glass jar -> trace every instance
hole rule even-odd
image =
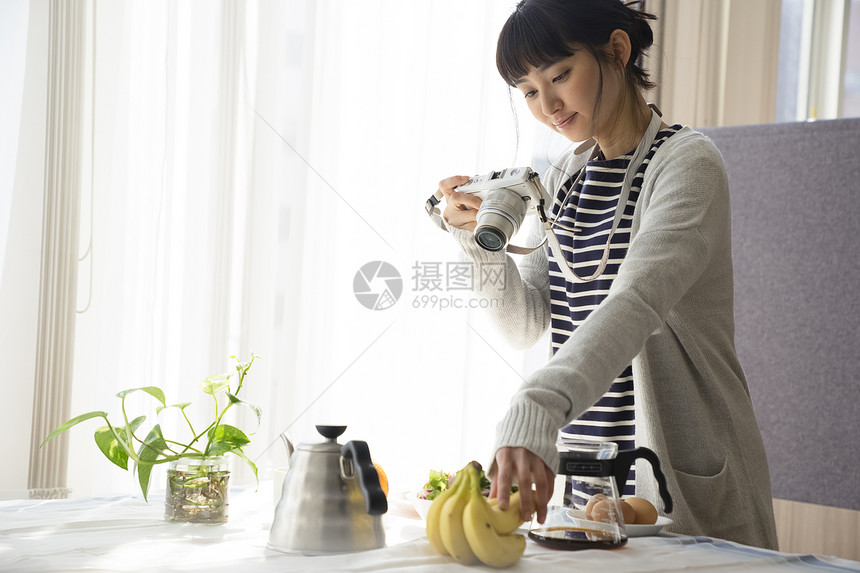
[[[227,523],[228,513],[228,489],[230,473],[229,460],[223,456],[207,458],[193,458],[187,457],[168,462],[164,517],[166,521],[210,524]]]

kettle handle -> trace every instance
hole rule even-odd
[[[673,508],[673,502],[669,492],[665,476],[662,472],[659,459],[653,451],[644,447],[640,447],[635,449],[620,451],[614,460],[614,476],[619,492],[623,490],[623,485],[626,483],[631,464],[638,458],[643,458],[649,461],[658,484],[660,494],[663,501],[664,509],[666,513],[671,513]]]
[[[346,459],[352,460],[359,478],[359,485],[365,498],[367,513],[371,515],[381,515],[387,512],[388,507],[386,497],[381,487],[377,470],[372,464],[368,447],[366,442],[358,440],[352,440],[343,445],[341,449],[341,455]]]

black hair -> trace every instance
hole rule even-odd
[[[513,86],[515,81],[526,75],[531,67],[537,68],[571,56],[577,47],[584,47],[594,56],[599,64],[607,61],[603,49],[608,43],[612,32],[618,28],[627,33],[631,44],[631,54],[624,71],[629,87],[647,90],[654,87],[642,65],[640,56],[653,44],[653,33],[647,20],[657,19],[654,15],[636,9],[631,6],[640,2],[624,2],[620,0],[521,0],[503,27],[497,42],[496,64],[499,72],[508,85]]]

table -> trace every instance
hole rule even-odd
[[[0,571],[21,573],[30,572],[125,571],[290,572],[294,571],[443,573],[473,569],[491,571],[487,566],[464,567],[434,552],[424,535],[423,521],[407,506],[392,499],[389,512],[383,518],[388,546],[378,550],[348,554],[313,556],[284,554],[267,548],[267,541],[274,510],[270,484],[261,483],[259,490],[231,491],[229,523],[218,526],[166,523],[162,518],[164,498],[153,495],[148,505],[140,496],[54,500],[25,500],[0,502]],[[530,542],[522,559],[508,571],[537,571],[544,573],[579,571],[648,572],[691,571],[730,571],[781,572],[801,570],[829,572],[860,572],[860,563],[826,556],[796,555],[763,550],[711,538],[668,535],[630,539],[626,546],[617,550],[555,551]]]

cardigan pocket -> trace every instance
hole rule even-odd
[[[727,509],[724,504],[731,491],[727,459],[723,458],[723,465],[715,475],[697,475],[684,472],[673,468],[673,474],[679,490],[686,506],[697,522],[705,526],[717,522]],[[730,508],[734,511],[738,508]]]

